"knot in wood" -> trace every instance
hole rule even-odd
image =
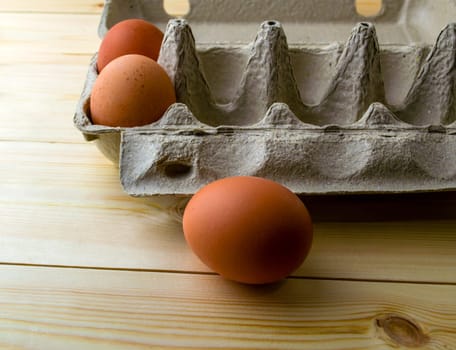
[[[402,346],[414,348],[415,347],[419,347],[425,344],[429,341],[429,337],[423,333],[422,329],[414,322],[402,316],[394,315],[387,315],[375,320],[378,327],[383,329],[384,333],[396,344]]]

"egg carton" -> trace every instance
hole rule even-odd
[[[375,25],[367,22],[356,23],[346,43],[320,44],[288,43],[284,28],[278,20],[267,20],[260,25],[255,39],[247,44],[229,42],[196,45],[189,20],[169,19],[158,61],[166,71],[174,84],[178,102],[172,105],[159,121],[142,127],[117,128],[91,124],[89,105],[90,93],[97,75],[95,54],[91,61],[87,78],[74,118],[75,125],[88,140],[95,140],[101,151],[110,159],[119,164],[121,183],[128,194],[135,196],[150,196],[165,201],[177,198],[187,198],[207,183],[226,176],[249,175],[265,177],[283,184],[297,194],[392,193],[456,190],[456,121],[455,100],[456,24],[448,24],[441,31],[433,45],[379,45]],[[102,17],[100,34],[111,16],[109,10]],[[127,17],[145,17],[144,12]],[[286,2],[301,4],[305,2],[288,0]],[[265,2],[273,8],[276,1]]]

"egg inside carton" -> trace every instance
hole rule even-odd
[[[251,175],[269,178],[283,184],[297,194],[376,193],[456,190],[456,122],[455,99],[456,26],[450,23],[442,30],[432,48],[393,46],[380,50],[374,25],[363,22],[355,26],[346,44],[321,47],[300,45],[289,48],[284,30],[278,21],[266,21],[261,24],[255,40],[247,46],[215,45],[197,50],[191,28],[185,19],[169,20],[158,63],[164,67],[174,83],[178,103],[172,105],[160,120],[147,126],[135,128],[116,128],[94,125],[90,121],[89,101],[91,88],[96,77],[96,55],[92,60],[85,87],[75,117],[75,124],[89,140],[96,140],[101,151],[114,162],[119,162],[121,182],[127,193],[134,196],[150,196],[163,199],[181,197],[186,198],[211,181],[232,175]],[[397,79],[409,77],[412,69],[417,70],[402,100],[395,99]],[[302,71],[308,62],[313,62],[315,70],[325,76],[313,85]],[[212,65],[212,75],[225,69],[224,77],[206,76],[204,66]],[[385,85],[391,86],[394,91],[389,98]],[[330,69],[322,69],[321,65],[331,65]]]

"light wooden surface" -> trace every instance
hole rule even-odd
[[[423,349],[456,349],[456,194],[393,197],[327,198],[304,198],[315,219],[315,242],[309,258],[295,274],[284,282],[272,286],[250,287],[228,282],[209,271],[191,252],[185,242],[179,222],[142,199],[131,198],[122,191],[116,167],[104,158],[93,144],[86,143],[72,124],[72,116],[84,82],[89,60],[98,47],[97,27],[102,7],[102,1],[83,0],[61,1],[0,1],[0,349],[127,349],[176,348],[335,349],[406,349],[413,346]]]

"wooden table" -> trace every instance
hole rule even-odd
[[[128,197],[121,188],[116,167],[104,158],[93,144],[85,142],[71,121],[83,85],[90,57],[98,48],[97,26],[103,5],[101,1],[87,0],[2,1],[0,8],[0,349],[133,349],[166,348],[349,349],[394,349],[422,345],[421,349],[456,349],[456,194],[361,197],[304,198],[315,220],[315,242],[309,258],[293,276],[280,284],[252,287],[225,281],[207,269],[186,246],[180,223],[144,200]]]

